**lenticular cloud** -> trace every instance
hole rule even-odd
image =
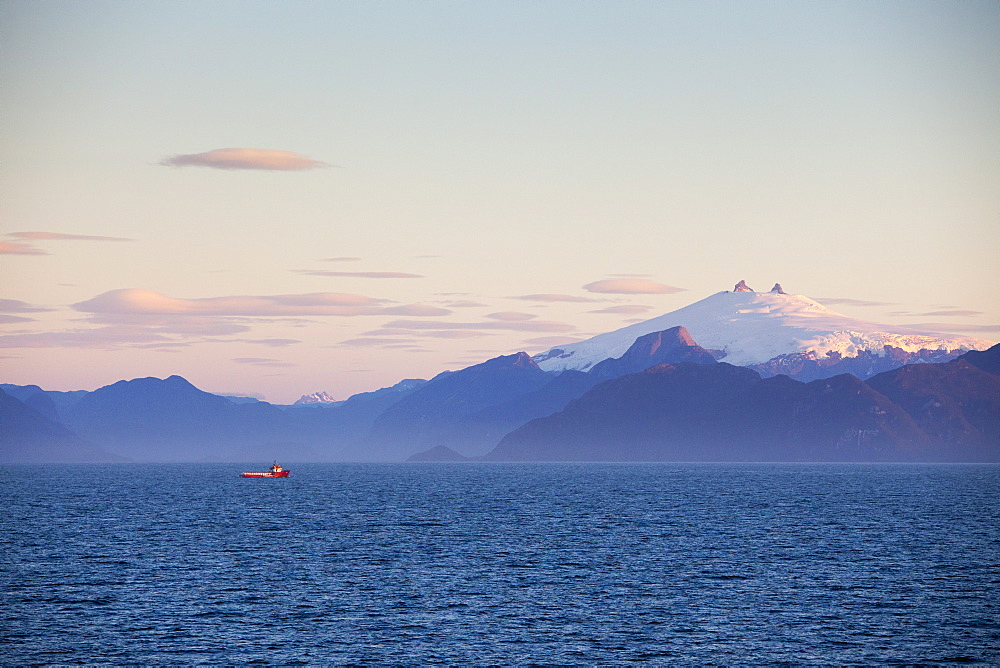
[[[684,289],[671,286],[647,280],[630,279],[602,280],[582,286],[585,290],[595,293],[622,294],[671,294],[683,291]]]
[[[256,170],[297,171],[325,167],[327,164],[290,151],[253,148],[224,148],[196,154],[181,154],[164,159],[160,164],[173,167],[196,166],[227,170]]]
[[[104,293],[89,300],[71,305],[77,311],[99,314],[126,315],[189,315],[212,316],[276,316],[341,315],[345,316],[379,314],[383,312],[382,304],[386,301],[361,295],[337,293],[319,293],[296,295],[282,295],[260,296],[246,295],[193,299],[179,299],[142,289],[120,289]]]

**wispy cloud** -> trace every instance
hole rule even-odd
[[[195,166],[226,170],[252,170],[297,171],[328,167],[328,164],[291,151],[254,148],[223,148],[202,153],[173,155],[161,161],[160,165],[176,167]]]
[[[954,332],[972,334],[979,334],[988,335],[1000,333],[1000,324],[984,324],[980,325],[976,324],[954,323],[926,322],[920,323],[909,323],[904,326],[914,329],[921,330],[947,332]]]
[[[21,232],[11,233],[6,236],[29,241],[51,241],[51,240],[111,242],[130,242],[137,240],[133,238],[116,237],[95,235],[87,235],[37,231]]]
[[[843,298],[823,297],[814,300],[824,305],[844,305],[862,307],[880,307],[896,305],[896,303],[875,301],[863,300],[848,298]]]
[[[268,358],[250,357],[240,357],[238,358],[232,358],[231,361],[240,364],[264,367],[293,367],[297,365],[285,361]]]
[[[0,241],[0,255],[30,255],[34,256],[41,255],[48,255],[48,252],[30,244],[18,242]]]
[[[241,334],[251,331],[250,318],[220,317],[212,315],[184,314],[109,313],[89,313],[87,318],[90,323],[110,328],[130,329],[149,331],[176,337],[204,339],[208,338]]]
[[[104,328],[66,330],[58,332],[47,332],[0,335],[0,348],[66,348],[113,349],[124,346],[139,346],[143,345],[170,346],[182,345],[173,338],[142,327],[103,327]]]
[[[138,289],[120,289],[107,292],[85,301],[71,305],[75,310],[88,313],[109,314],[203,315],[212,316],[299,316],[312,315],[340,316],[373,315],[385,313],[384,305],[388,301],[355,294],[333,293],[294,294],[263,296],[244,295],[191,299],[172,298],[153,291]]]
[[[645,305],[619,305],[591,311],[589,313],[625,314],[630,315],[645,312],[653,308],[651,306]]]
[[[411,273],[382,271],[347,272],[339,271],[315,270],[292,270],[296,273],[306,275],[328,277],[344,277],[357,278],[380,279],[414,279],[425,278],[425,276]]]
[[[0,299],[0,324],[18,324],[37,321],[35,318],[27,317],[20,315],[9,315],[12,314],[37,313],[51,311],[55,309],[33,305],[19,300],[9,299]]]
[[[30,242],[57,241],[117,242],[130,242],[136,240],[131,238],[91,235],[72,234],[40,231],[10,232],[5,236],[15,240],[11,241],[0,241],[0,255],[49,255],[49,252]]]
[[[513,299],[541,302],[559,302],[582,303],[591,303],[601,301],[597,299],[579,296],[564,294],[540,293],[542,294],[533,294],[510,297]]]
[[[282,347],[301,343],[301,341],[296,339],[272,338],[268,339],[245,339],[241,342],[262,345],[269,347]]]
[[[612,279],[593,282],[583,286],[585,290],[596,293],[613,294],[671,294],[680,292],[686,289],[667,285],[649,280],[637,279]]]
[[[476,338],[494,335],[496,332],[487,332],[476,330],[457,329],[453,330],[431,330],[412,332],[411,335],[425,338],[448,339],[463,339]]]
[[[33,318],[13,315],[0,314],[0,324],[18,324],[37,321]]]
[[[538,317],[536,315],[527,313],[506,311],[507,312],[499,312],[488,314],[485,317],[496,320],[514,322],[531,320]]]
[[[469,308],[484,307],[488,306],[487,304],[473,301],[471,300],[449,300],[438,302],[447,307],[452,308]]]
[[[970,310],[941,310],[916,314],[915,315],[921,316],[944,317],[955,317],[976,316],[984,314],[980,311]]]
[[[449,309],[422,304],[411,304],[381,308],[381,314],[392,315],[416,317],[443,316],[453,313]]]
[[[416,330],[497,330],[539,332],[563,332],[572,331],[576,327],[567,323],[552,321],[507,321],[485,322],[451,322],[408,320],[394,320],[383,325],[387,329]]]
[[[0,299],[0,313],[28,313],[47,312],[55,309],[30,304],[23,301],[12,299]]]
[[[339,345],[351,347],[379,347],[396,346],[401,344],[400,340],[396,338],[384,337],[360,337],[339,342]]]

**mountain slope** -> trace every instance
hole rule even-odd
[[[105,463],[127,461],[124,457],[116,456],[93,445],[61,425],[50,419],[37,410],[0,389],[0,463]]]
[[[646,334],[679,326],[685,327],[699,344],[707,349],[724,353],[724,362],[740,366],[760,364],[784,355],[806,353],[820,360],[832,354],[851,358],[863,350],[882,356],[887,345],[908,352],[944,350],[962,352],[988,348],[991,342],[968,337],[918,331],[850,318],[837,313],[802,295],[786,294],[779,289],[765,293],[753,292],[744,286],[737,291],[723,291],[667,314],[583,341],[554,348],[533,358],[544,371],[555,371],[565,369],[587,370],[603,360],[622,356],[636,339]]]
[[[603,382],[556,414],[530,422],[506,436],[485,459],[503,461],[904,461],[951,460],[951,453],[941,450],[906,411],[872,387],[848,374],[804,384],[783,376],[762,380],[755,371],[722,363],[710,365],[685,364],[656,366],[646,371]]]
[[[520,353],[498,357],[458,371],[440,375],[389,407],[373,422],[370,441],[372,456],[376,458],[403,459],[414,452],[431,446],[440,445],[442,436],[465,417],[540,389],[551,380],[551,376],[542,371],[526,353]]]
[[[271,457],[313,458],[306,447],[293,441],[296,426],[284,412],[264,402],[237,405],[224,398],[200,390],[178,375],[166,379],[146,378],[118,382],[89,393],[67,412],[66,423],[73,431],[111,451],[140,461],[159,462],[184,461],[233,461],[250,457],[257,459],[266,453]]]
[[[713,364],[717,361],[714,356],[695,342],[688,331],[682,325],[667,330],[650,333],[637,338],[621,357],[605,359],[590,368],[589,373],[599,379],[608,379],[642,371],[660,364],[676,364],[682,362],[691,362],[703,364]]]
[[[1000,375],[1000,343],[984,351],[971,351],[961,356],[961,358],[980,369],[995,375]]]
[[[976,367],[963,358],[946,363],[910,365],[874,376],[866,381],[869,385],[905,409],[928,436],[940,445],[941,458],[956,461],[997,461],[1000,456],[1000,377]]]

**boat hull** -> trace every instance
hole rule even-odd
[[[286,470],[274,473],[270,472],[245,472],[241,474],[241,477],[248,478],[284,478],[289,476],[290,472],[291,471]]]

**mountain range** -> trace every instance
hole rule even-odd
[[[413,379],[337,402],[323,392],[307,395],[290,407],[203,392],[178,376],[121,381],[92,392],[49,392],[35,386],[0,385],[0,462],[37,461],[291,461],[589,460],[788,461],[1000,461],[1000,347],[968,337],[942,337],[846,318],[803,296],[785,294],[779,285],[767,293],[754,293],[741,281],[733,291],[718,293],[675,312],[532,357],[525,352],[499,357],[425,381]]]

